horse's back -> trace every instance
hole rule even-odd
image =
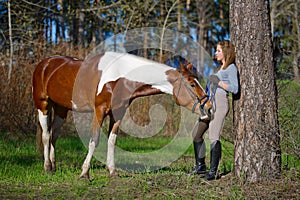
[[[80,66],[82,62],[82,60],[66,56],[52,56],[54,57],[49,57],[44,59],[40,61],[34,71],[33,78],[38,78],[38,77],[46,79],[53,75],[54,72],[60,68],[64,68],[64,70],[69,69],[77,71]]]

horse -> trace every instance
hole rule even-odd
[[[91,160],[95,149],[99,142],[100,128],[105,117],[109,116],[110,120],[106,166],[109,173],[112,176],[117,174],[115,167],[114,156],[114,151],[118,128],[127,108],[134,99],[139,97],[165,93],[174,96],[175,103],[190,110],[204,118],[209,120],[212,115],[211,111],[212,105],[206,93],[198,81],[195,73],[191,70],[193,65],[189,63],[181,66],[175,69],[167,65],[126,53],[106,52],[85,60],[64,56],[54,56],[43,59],[39,62],[34,71],[32,81],[32,92],[34,103],[38,113],[37,143],[42,150],[44,158],[44,172],[53,172],[56,170],[55,157],[55,144],[58,137],[58,130],[62,125],[67,116],[68,111],[81,112],[94,112],[92,126],[92,131],[89,143],[88,153],[82,166],[82,172],[78,179],[89,179],[89,172]],[[76,93],[74,91],[75,87],[79,88]]]

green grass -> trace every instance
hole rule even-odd
[[[277,81],[277,85],[279,93],[278,104],[279,113],[278,114],[278,118],[280,126],[281,141],[282,159],[282,163],[284,168],[289,169],[296,168],[300,166],[299,152],[300,148],[300,136],[299,132],[300,128],[300,85],[296,81],[286,80],[280,80],[282,81]]]
[[[159,149],[164,146],[171,142],[172,138],[167,137],[163,137],[155,138],[157,137],[146,138],[126,137],[118,137],[117,140],[116,145],[124,150],[134,152],[138,152],[142,153],[149,152]]]
[[[11,133],[0,133],[0,199],[109,199],[113,198],[118,199],[188,199],[192,198],[199,199],[252,199],[263,198],[276,199],[278,195],[287,199],[298,197],[297,194],[299,183],[299,172],[287,172],[285,178],[271,183],[247,184],[242,184],[230,173],[218,181],[207,182],[199,176],[187,176],[186,172],[190,170],[194,164],[193,151],[192,146],[189,147],[185,154],[169,166],[159,170],[145,173],[132,173],[124,171],[119,171],[120,175],[110,179],[104,165],[95,159],[92,160],[91,174],[91,182],[77,180],[81,172],[81,167],[87,152],[85,148],[78,137],[74,136],[59,138],[56,145],[57,151],[56,157],[57,161],[57,171],[52,174],[45,174],[43,171],[43,159],[36,149],[34,135],[26,137],[24,136],[17,136]],[[154,150],[160,148],[169,142],[169,138],[136,139],[125,137],[118,137],[117,142],[118,147],[131,151],[140,152],[145,152]],[[223,156],[220,167],[222,172],[227,170],[232,170],[233,156],[233,145],[228,142],[223,142]]]

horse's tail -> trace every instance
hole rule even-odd
[[[36,138],[36,143],[38,151],[43,155],[44,147],[42,139],[42,129],[40,124],[39,121],[38,116],[37,118],[37,123]]]

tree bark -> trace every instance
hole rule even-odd
[[[236,176],[250,182],[260,181],[259,180],[276,178],[280,175],[281,163],[280,137],[278,121],[277,104],[277,98],[275,78],[271,32],[269,0],[256,0],[252,1],[236,0],[230,0],[230,23],[231,37],[236,49],[236,64],[238,68],[240,76],[240,94],[236,96],[233,107],[234,111],[234,125],[233,129],[236,135],[235,144],[235,163],[234,172]]]

